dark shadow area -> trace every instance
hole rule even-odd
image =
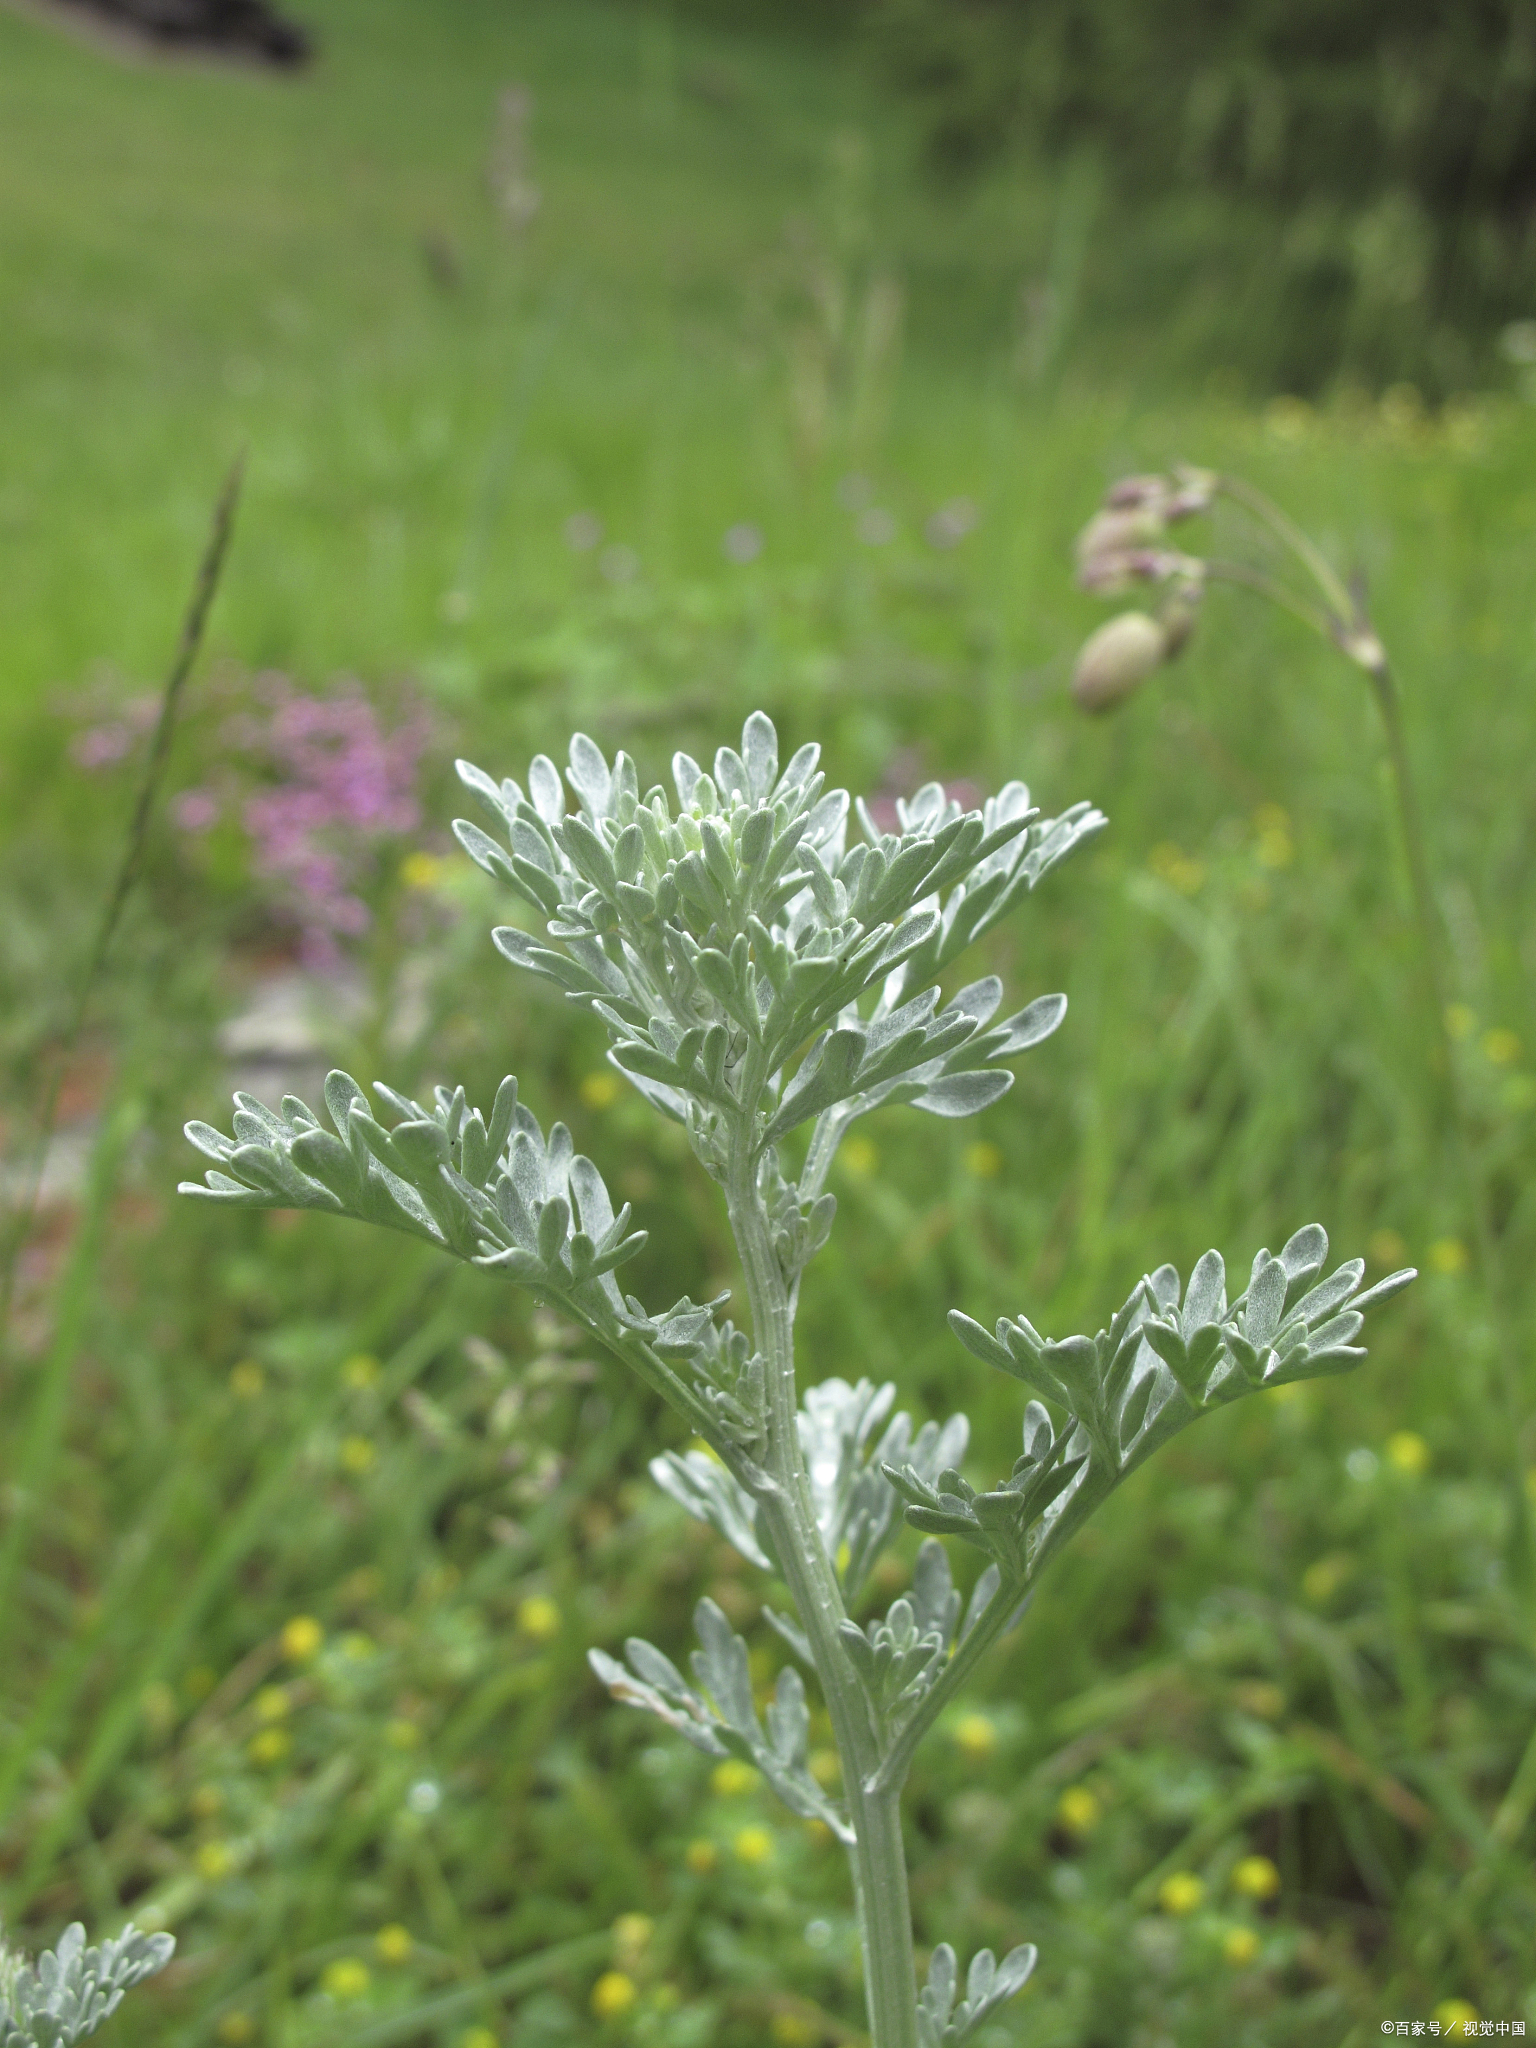
[[[57,13],[100,24],[148,46],[169,51],[205,53],[251,59],[283,69],[299,69],[313,55],[313,40],[305,29],[258,0],[52,0]]]

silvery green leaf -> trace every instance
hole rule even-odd
[[[1399,1269],[1352,1299],[1351,1306],[1354,1311],[1362,1311],[1371,1306],[1375,1306],[1391,1298],[1411,1283],[1417,1276],[1417,1269]]]
[[[941,1943],[933,1950],[926,1983],[918,1998],[919,2033],[923,2048],[942,2048],[958,1987],[958,1969],[955,1951],[949,1943]]]
[[[1098,1348],[1091,1338],[1073,1336],[1060,1341],[1045,1344],[1040,1352],[1043,1363],[1066,1390],[1075,1412],[1081,1413],[1095,1402],[1100,1382],[1100,1360]]]
[[[657,1662],[640,1675],[665,1706],[681,1714],[720,1748],[709,1753],[733,1754],[755,1765],[789,1809],[805,1818],[822,1819],[844,1843],[852,1841],[849,1822],[810,1775],[806,1754],[809,1721],[801,1679],[791,1668],[780,1672],[766,1733],[759,1721],[751,1685],[746,1644],[733,1633],[721,1609],[708,1598],[699,1601],[693,1617],[701,1648],[691,1658],[696,1687],[677,1693],[656,1678],[662,1663],[659,1652],[650,1653]],[[596,1668],[619,1699],[627,1698],[611,1681],[612,1660],[595,1661],[602,1653],[590,1653]],[[674,1723],[697,1747],[707,1747],[689,1727]],[[649,1700],[626,1700],[657,1710]],[[635,1644],[627,1650],[633,1668]]]
[[[685,1685],[678,1673],[676,1689],[663,1689],[628,1671],[602,1651],[594,1648],[588,1651],[588,1661],[598,1679],[619,1703],[650,1712],[684,1736],[693,1746],[719,1759],[731,1753],[714,1724],[715,1719],[706,1702]],[[632,1665],[636,1664],[635,1651],[652,1648],[632,1638],[626,1650]],[[651,1670],[657,1667],[642,1656],[641,1663]]]
[[[1291,1314],[1310,1326],[1317,1324],[1330,1315],[1358,1289],[1364,1272],[1364,1261],[1355,1258],[1339,1268],[1326,1280],[1316,1285],[1294,1305]]]
[[[771,1607],[763,1606],[762,1617],[808,1668],[814,1668],[815,1660],[808,1637],[796,1622]]]
[[[87,1949],[84,1927],[78,1921],[67,1928],[54,1950],[43,1952],[34,1963],[17,1962],[0,1951],[0,2048],[68,2048],[92,2034],[117,2009],[125,1992],[165,1967],[175,1948],[174,1939],[166,1933],[144,1934],[130,1924],[117,1938]]]
[[[990,1606],[1001,1585],[1001,1572],[997,1562],[988,1565],[977,1579],[966,1607],[964,1620],[959,1633],[959,1639],[962,1643]]]
[[[947,1317],[948,1325],[961,1343],[978,1358],[999,1368],[1013,1376],[1020,1376],[1014,1356],[1001,1341],[990,1334],[978,1323],[959,1310],[950,1310]]]
[[[1012,1087],[1014,1078],[1010,1071],[1002,1069],[985,1069],[941,1076],[914,1098],[913,1106],[944,1118],[963,1118],[977,1113],[993,1105]]]
[[[601,818],[607,814],[612,787],[612,777],[605,757],[593,741],[584,734],[576,733],[570,742],[567,780],[589,818]]]
[[[1314,1280],[1326,1261],[1329,1245],[1327,1233],[1319,1224],[1310,1224],[1297,1231],[1287,1242],[1279,1255],[1288,1278],[1288,1301],[1294,1302]]]
[[[559,842],[580,874],[597,889],[609,896],[615,892],[618,879],[611,854],[602,837],[585,816],[574,812],[566,816],[556,830]]]
[[[782,1770],[789,1775],[808,1774],[808,1754],[810,1723],[803,1682],[793,1666],[784,1666],[777,1676],[774,1696],[766,1711],[765,1722],[769,1747]]]
[[[905,1720],[944,1668],[957,1602],[946,1601],[942,1614],[921,1619],[914,1601],[903,1596],[893,1602],[885,1617],[873,1619],[862,1629],[850,1619],[840,1622],[836,1631],[876,1723],[893,1732]]]
[[[1039,1401],[1030,1401],[1026,1407],[1023,1424],[1023,1453],[1034,1462],[1042,1462],[1049,1454],[1054,1444],[1054,1429],[1048,1412]]]
[[[926,1539],[919,1548],[913,1571],[912,1603],[918,1628],[923,1632],[937,1632],[946,1649],[954,1642],[960,1615],[961,1597],[953,1582],[947,1554],[938,1540]]]
[[[1202,1255],[1191,1275],[1181,1316],[1181,1331],[1187,1341],[1193,1331],[1218,1321],[1226,1312],[1225,1267],[1220,1254],[1213,1250]]]
[[[1023,1944],[1011,1951],[1001,1964],[996,1963],[992,1951],[984,1949],[974,1957],[967,1973],[965,1997],[960,2000],[940,2037],[941,2048],[957,2048],[972,2037],[985,2018],[1000,2005],[1023,1988],[1037,1961],[1037,1951],[1032,1944]]]
[[[723,1466],[700,1450],[682,1453],[667,1452],[650,1461],[649,1469],[655,1482],[690,1515],[714,1528],[744,1559],[766,1571],[771,1567],[754,1533],[754,1505],[744,1489]]]
[[[1120,1411],[1119,1424],[1119,1435],[1122,1458],[1128,1453],[1147,1418],[1158,1383],[1158,1376],[1155,1370],[1146,1370],[1130,1387]]]
[[[1022,1319],[999,1321],[995,1340],[969,1317],[952,1312],[950,1325],[972,1353],[1011,1372],[1069,1408],[1068,1421],[1042,1464],[1036,1454],[1049,1443],[1050,1415],[1026,1410],[1025,1455],[999,1488],[968,1500],[943,1474],[935,1487],[893,1468],[886,1474],[906,1502],[906,1519],[928,1532],[958,1535],[995,1555],[1005,1570],[1035,1572],[1130,1471],[1209,1406],[1218,1406],[1255,1389],[1347,1370],[1365,1354],[1352,1343],[1362,1326],[1359,1302],[1389,1299],[1414,1275],[1396,1274],[1348,1307],[1362,1275],[1359,1261],[1346,1262],[1329,1280],[1314,1284],[1327,1241],[1319,1226],[1309,1226],[1290,1240],[1278,1260],[1258,1253],[1245,1295],[1227,1307],[1223,1261],[1214,1250],[1199,1260],[1182,1303],[1178,1272],[1168,1265],[1147,1276],[1099,1335],[1049,1342]],[[1011,1519],[1005,1495],[1018,1495],[1018,1515]],[[1277,1305],[1299,1288],[1305,1290],[1288,1310]],[[1033,1525],[1028,1547],[1021,1547],[1024,1530]]]
[[[1267,1251],[1261,1251],[1255,1258],[1243,1309],[1242,1326],[1244,1335],[1253,1347],[1266,1346],[1278,1327],[1284,1307],[1288,1285],[1288,1277],[1282,1260],[1272,1258]]]
[[[1068,1002],[1064,994],[1052,994],[1037,998],[998,1028],[1005,1034],[1003,1042],[993,1050],[992,1056],[999,1059],[1012,1057],[1042,1042],[1055,1032],[1067,1014]]]
[[[474,862],[495,879],[509,882],[523,894],[507,851],[480,828],[466,820],[455,819],[452,828],[456,839]]]
[[[852,1603],[898,1522],[901,1505],[892,1490],[884,1468],[896,1462],[924,1477],[965,1454],[969,1425],[963,1416],[952,1416],[942,1427],[931,1420],[914,1436],[909,1416],[901,1413],[885,1423],[896,1394],[892,1382],[878,1388],[866,1379],[854,1385],[835,1377],[805,1391],[798,1420],[802,1450],[823,1545],[842,1582],[845,1599]]]
[[[460,781],[482,801],[490,815],[501,821],[510,822],[521,799],[521,793],[516,784],[510,782],[499,785],[481,769],[463,758],[455,760],[455,769]]]

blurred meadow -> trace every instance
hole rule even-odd
[[[1037,1977],[981,2038],[992,2048],[1265,2048],[1366,2042],[1389,2021],[1536,2021],[1536,1612],[1507,1474],[1536,1467],[1536,1030],[1535,415],[1506,364],[1432,404],[1409,384],[1274,390],[1223,327],[1138,320],[1118,277],[1127,239],[1088,170],[999,163],[950,187],[924,173],[920,114],[840,40],[626,5],[328,0],[300,76],[108,54],[37,15],[0,10],[0,1068],[4,1196],[12,1208],[127,830],[156,703],[221,476],[249,451],[233,543],[134,896],[68,1066],[0,1369],[0,1912],[33,1948],[73,1920],[172,1929],[177,1959],[110,2023],[122,2048],[488,2048],[600,2041],[654,2048],[813,2048],[862,2040],[851,1907],[836,1845],[605,1697],[584,1654],[640,1631],[677,1655],[703,1590],[747,1633],[764,1687],[784,1656],[731,1552],[657,1493],[644,1466],[672,1429],[645,1393],[498,1282],[312,1218],[213,1215],[177,1199],[187,1116],[221,1121],[230,1085],[307,1093],[330,1064],[416,1092],[461,1080],[482,1103],[509,1069],[544,1122],[563,1115],[652,1234],[632,1286],[654,1302],[732,1285],[730,1240],[688,1148],[603,1066],[595,1030],[507,972],[487,936],[503,905],[452,845],[455,753],[509,775],[582,728],[659,780],[674,746],[712,750],[759,704],[855,792],[1024,776],[1047,811],[1089,796],[1112,825],[983,950],[1020,1000],[1064,988],[1071,1013],[1000,1106],[961,1126],[886,1111],[841,1156],[838,1231],[805,1283],[803,1371],[893,1378],[920,1416],[970,1409],[977,1478],[1015,1456],[1019,1404],[948,1336],[949,1306],[1064,1329],[1107,1314],[1145,1269],[1219,1245],[1236,1261],[1316,1216],[1340,1253],[1424,1273],[1380,1325],[1366,1369],[1223,1414],[1124,1489],[1064,1562],[918,1769],[908,1811],[919,1941],[1040,1945]],[[1217,590],[1188,652],[1112,720],[1085,721],[1066,695],[1073,653],[1102,611],[1072,586],[1071,541],[1113,476],[1185,459],[1252,477],[1368,583],[1400,679],[1451,963],[1450,1035],[1492,1209],[1522,1378],[1513,1412],[1501,1385],[1372,704],[1362,680],[1288,619]]]

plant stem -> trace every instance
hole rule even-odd
[[[1217,480],[1216,490],[1240,504],[1292,551],[1313,576],[1327,603],[1342,622],[1351,616],[1353,607],[1341,581],[1321,551],[1305,532],[1264,494],[1241,478],[1223,473]]]
[[[1232,583],[1253,590],[1294,615],[1325,639],[1332,639],[1332,621],[1329,615],[1266,575],[1243,564],[1207,558],[1203,565],[1206,578]]]
[[[727,1209],[743,1266],[754,1337],[768,1372],[768,1443],[764,1461],[778,1489],[762,1506],[772,1544],[798,1609],[832,1722],[855,1839],[850,1854],[859,1918],[871,2048],[916,2048],[916,1981],[906,1866],[899,1811],[900,1787],[879,1784],[880,1742],[865,1696],[836,1632],[847,1614],[838,1582],[820,1534],[800,1444],[793,1344],[794,1299],[775,1251],[767,1208],[759,1191],[750,1129],[736,1133],[726,1180]]]
[[[1511,1515],[1511,1561],[1517,1581],[1527,1589],[1532,1581],[1533,1553],[1530,1508],[1525,1485],[1521,1441],[1523,1423],[1520,1364],[1504,1306],[1501,1259],[1446,1018],[1447,992],[1442,965],[1441,930],[1430,878],[1426,841],[1394,676],[1385,657],[1366,668],[1383,725],[1434,1021],[1436,1049],[1445,1073],[1455,1145],[1493,1325],[1500,1392],[1505,1412],[1506,1434],[1511,1463],[1507,1477]]]
[[[1311,574],[1329,610],[1322,615],[1261,573],[1230,564],[1207,564],[1208,573],[1255,589],[1308,623],[1368,676],[1384,731],[1396,810],[1406,857],[1425,980],[1432,1010],[1435,1051],[1445,1076],[1453,1137],[1493,1330],[1509,1458],[1510,1560],[1515,1581],[1528,1591],[1536,1577],[1536,1549],[1520,1444],[1523,1427],[1520,1356],[1505,1307],[1498,1241],[1446,1017],[1447,995],[1442,929],[1431,882],[1427,844],[1394,674],[1359,598],[1350,594],[1317,545],[1270,499],[1240,478],[1223,474],[1215,487],[1265,525]]]

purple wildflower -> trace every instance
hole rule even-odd
[[[260,875],[277,884],[301,930],[301,954],[315,968],[332,968],[338,957],[337,939],[359,937],[371,923],[370,911],[357,890],[371,842],[410,832],[420,823],[415,777],[427,736],[425,719],[417,715],[386,734],[372,705],[358,688],[326,699],[302,695],[279,680],[272,717],[264,726],[246,726],[242,738],[266,755],[283,780],[247,798],[242,812]]]
[[[214,791],[202,788],[192,788],[180,792],[172,801],[170,808],[173,821],[179,829],[191,833],[199,833],[209,830],[218,820],[221,808],[220,800]]]

